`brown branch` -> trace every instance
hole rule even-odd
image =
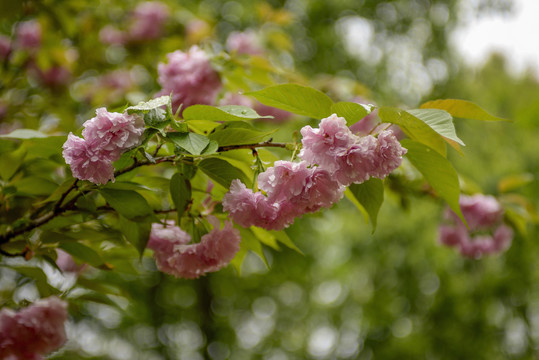
[[[284,143],[274,143],[270,140],[262,143],[236,145],[223,146],[219,147],[217,151],[220,152],[228,151],[238,149],[249,149],[253,150],[260,147],[271,147],[286,148],[290,144]]]

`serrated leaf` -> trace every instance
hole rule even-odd
[[[348,126],[350,126],[361,120],[371,112],[370,106],[356,103],[352,102],[338,102],[333,104],[331,108],[331,112],[337,114],[337,116],[345,118]],[[369,110],[365,107],[368,106]]]
[[[354,196],[367,212],[372,225],[372,233],[376,230],[378,212],[384,200],[384,186],[382,180],[376,178],[372,178],[360,184],[352,184],[348,187]]]
[[[167,95],[152,99],[146,102],[140,102],[136,105],[128,107],[126,110],[130,113],[133,112],[128,110],[130,110],[147,111],[165,106],[170,102],[170,96]]]
[[[210,139],[206,136],[190,132],[184,133],[172,132],[167,133],[167,138],[171,140],[176,145],[180,147],[189,153],[193,155],[200,155],[204,149],[209,145]]]
[[[279,85],[271,86],[261,90],[247,93],[246,94],[254,97],[263,104],[285,110],[300,115],[311,117],[317,119],[322,119],[332,114],[331,109],[333,102],[327,95],[313,88],[295,84],[283,84]]]
[[[222,121],[236,121],[249,120],[261,118],[272,118],[272,116],[264,116],[260,115],[254,110],[248,107],[236,105],[229,105],[216,107],[208,105],[202,105],[198,104],[196,105],[192,105],[185,109],[182,115],[185,120],[199,120]]]
[[[100,255],[93,249],[79,242],[73,241],[63,241],[59,243],[59,248],[60,248],[81,261],[95,267],[98,267],[104,264],[104,262]]]
[[[464,100],[454,99],[442,99],[426,102],[419,107],[422,109],[440,109],[446,111],[455,117],[486,121],[512,121],[494,116],[485,111],[483,108],[472,102]]]
[[[235,179],[240,179],[246,186],[250,187],[251,181],[247,177],[244,172],[235,167],[228,162],[224,160],[215,158],[208,158],[199,162],[198,166],[207,176],[227,189],[230,188],[230,183]]]
[[[178,223],[179,225],[181,222],[181,218],[183,214],[187,208],[191,200],[191,185],[190,181],[179,173],[175,173],[170,180],[170,194],[177,211]]]
[[[153,215],[153,211],[144,197],[137,192],[132,190],[123,190],[103,188],[100,193],[114,210],[115,210],[121,215],[131,220],[143,219],[147,219],[149,215]]]
[[[406,156],[410,161],[423,175],[427,181],[442,199],[444,199],[453,211],[466,223],[461,211],[459,203],[460,189],[458,175],[454,168],[448,160],[427,146],[418,142],[409,139],[405,139],[400,142],[407,150]]]
[[[447,152],[445,142],[442,136],[435,131],[428,125],[424,122],[406,111],[395,108],[387,107],[381,107],[378,112],[380,119],[384,122],[395,124],[399,126],[405,134],[413,140],[424,144],[433,149],[444,157],[446,156]]]
[[[141,257],[148,243],[151,229],[151,222],[137,221],[131,221],[126,218],[122,216],[119,216],[119,223],[122,233],[126,240],[136,248],[138,252]]]
[[[446,139],[446,141],[458,151],[460,151],[458,144],[465,146],[462,140],[457,136],[451,114],[443,110],[435,109],[415,109],[406,111],[427,124],[435,131]]]

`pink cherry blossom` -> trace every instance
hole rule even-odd
[[[301,129],[303,148],[300,153],[299,156],[309,164],[316,164],[332,173],[338,169],[338,165],[335,160],[337,156],[339,156],[346,152],[350,146],[356,142],[357,138],[346,125],[346,120],[334,114],[329,117],[321,120],[320,124],[318,129],[314,129],[310,126],[306,126]]]
[[[145,127],[143,119],[137,115],[132,115],[117,113],[110,113],[104,108],[98,108],[96,111],[96,117],[86,121],[83,125],[84,127],[82,134],[87,141],[98,146],[101,150],[109,152],[114,160],[117,160],[124,151],[139,144],[142,133],[143,134]]]
[[[260,41],[256,33],[252,30],[248,30],[243,32],[239,32],[235,31],[230,33],[226,41],[226,47],[229,52],[235,52],[239,54],[260,55],[264,53],[260,45]]]
[[[271,203],[268,200],[262,193],[258,192],[253,193],[252,189],[247,189],[245,185],[237,179],[232,181],[229,192],[227,192],[223,198],[223,209],[229,212],[232,219],[241,226],[245,227],[249,227],[253,225],[269,229],[273,227],[276,221],[279,206]]]
[[[307,162],[302,162],[296,163],[288,161],[276,161],[273,167],[268,168],[265,172],[260,173],[258,177],[258,185],[261,190],[265,191],[268,196],[268,200],[272,202],[276,202],[289,199],[296,196],[300,195],[304,190],[307,179],[311,172],[311,170],[307,168]]]
[[[399,142],[390,129],[379,133],[377,140],[378,143],[374,157],[374,166],[370,173],[371,177],[383,179],[402,164],[402,156],[406,155],[407,150],[401,146]]]
[[[109,152],[105,152],[96,144],[80,138],[70,133],[67,140],[63,146],[63,156],[66,162],[71,168],[74,177],[81,180],[88,180],[96,184],[105,184],[110,180],[114,181],[114,168],[112,165],[113,158]]]
[[[16,43],[19,48],[27,50],[33,50],[38,48],[41,46],[42,36],[42,30],[41,26],[39,22],[35,20],[31,20],[19,23],[16,30]]]
[[[77,264],[73,258],[70,254],[58,248],[56,250],[57,256],[56,263],[59,269],[64,273],[73,273],[77,274],[83,271],[87,266],[87,264]]]
[[[220,229],[219,219],[209,215],[208,220],[214,227],[209,233],[202,236],[200,244],[189,244],[191,236],[170,222],[166,228],[161,225],[153,225],[148,248],[154,250],[154,255],[159,270],[177,277],[186,278],[197,278],[208,272],[214,272],[226,266],[237,253],[241,239],[239,231],[233,228],[231,222],[225,222],[224,229]]]
[[[195,104],[202,104],[213,105],[222,86],[218,73],[213,69],[207,56],[201,49],[193,45],[187,53],[179,50],[172,53],[167,54],[168,63],[158,63],[158,82],[163,88],[159,95],[168,95],[172,92],[172,102],[174,111],[183,104],[182,109]]]
[[[378,145],[378,141],[371,134],[363,137],[357,138],[356,142],[350,146],[347,150],[334,159],[337,169],[334,174],[337,180],[344,185],[349,185],[352,183],[361,183],[369,179],[375,170],[375,166],[376,150]]]
[[[66,342],[66,335],[64,324],[67,319],[67,304],[63,301],[55,297],[40,300],[25,308],[17,312],[5,308],[0,311],[0,359],[42,359],[41,355],[47,354],[61,347]]]
[[[4,35],[0,35],[0,60],[3,60],[7,58],[11,52],[11,43],[10,38]]]
[[[439,242],[445,245],[457,248],[463,256],[474,258],[478,258],[484,255],[494,253],[505,251],[510,246],[513,237],[513,233],[512,229],[503,223],[503,210],[501,206],[494,197],[480,194],[469,196],[462,195],[459,201],[463,215],[468,224],[469,228],[465,225],[457,215],[449,209],[446,209],[444,217],[446,222],[439,227]]]
[[[120,30],[114,26],[110,25],[107,25],[101,29],[99,33],[99,39],[102,43],[110,45],[124,45],[127,41],[127,34]]]
[[[143,2],[138,4],[133,13],[133,21],[129,28],[129,39],[132,41],[141,41],[157,39],[162,35],[164,27],[164,23],[169,16],[169,9],[167,5],[158,1],[149,1],[147,2]]]

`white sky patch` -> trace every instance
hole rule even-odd
[[[538,18],[539,10],[539,0],[515,0],[513,13],[509,15],[496,15],[484,16],[478,19],[470,20],[468,25],[455,33],[452,40],[467,62],[477,65],[483,64],[489,57],[492,52],[500,52],[506,55],[510,68],[511,73],[518,74],[529,68],[533,69],[536,76],[539,77],[539,22]]]

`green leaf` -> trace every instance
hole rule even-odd
[[[431,108],[432,109],[440,109],[446,111],[455,117],[486,121],[512,121],[491,115],[479,106],[472,102],[464,100],[454,99],[443,99],[441,100],[436,100],[427,102],[421,105],[420,108],[425,109]]]
[[[56,295],[60,294],[60,291],[48,283],[48,279],[46,275],[42,269],[34,267],[27,266],[6,266],[8,267],[16,271],[22,275],[30,278],[35,280],[35,284],[42,298],[48,297],[52,295]],[[1,266],[5,266],[7,265],[0,265]]]
[[[284,230],[280,231],[270,230],[272,231],[268,231],[271,235],[275,236],[278,242],[282,243],[283,244],[289,248],[303,255],[304,254],[292,241]]]
[[[367,212],[371,221],[373,234],[376,228],[378,212],[384,200],[384,188],[382,179],[372,178],[360,184],[353,184],[349,186],[349,188],[354,196]]]
[[[188,206],[191,201],[191,185],[190,181],[179,173],[175,173],[170,180],[170,194],[173,202],[177,210],[178,224],[182,223],[181,222],[181,218]]]
[[[110,205],[112,207],[121,215],[131,220],[143,220],[147,219],[149,215],[153,215],[153,211],[144,197],[137,192],[132,190],[123,190],[102,188],[100,193]]]
[[[216,141],[212,140],[210,140],[210,142],[206,148],[202,151],[201,155],[210,155],[214,154],[218,151],[219,147],[219,145]]]
[[[55,201],[59,200],[64,193],[72,186],[73,186],[75,180],[72,176],[68,176],[60,185],[58,185],[56,189],[51,193],[49,197],[44,200],[34,205],[39,206],[43,205],[48,202]]]
[[[465,146],[462,140],[457,136],[453,122],[452,116],[447,112],[443,110],[433,109],[415,109],[406,111],[421,120],[427,124],[435,131],[446,139],[453,140],[448,142],[451,145],[457,150],[459,151],[460,149],[457,144]]]
[[[424,144],[433,149],[444,157],[446,156],[446,147],[444,138],[423,121],[409,113],[403,110],[389,107],[380,107],[378,114],[382,121],[398,125],[407,136],[414,140]]]
[[[409,160],[423,175],[428,182],[441,198],[445,200],[453,211],[466,223],[459,206],[460,187],[457,173],[449,161],[430,148],[418,142],[407,139],[401,141],[402,146],[406,148],[407,152],[406,156]]]
[[[324,118],[332,114],[331,109],[333,102],[327,95],[313,88],[308,87],[296,84],[283,84],[268,87],[264,89],[246,94],[254,97],[263,104],[291,112],[296,114],[318,119]]]
[[[166,95],[167,96],[163,96],[156,98],[152,99],[146,102],[140,102],[136,105],[128,107],[126,110],[130,113],[134,112],[128,110],[132,110],[147,111],[154,109],[160,108],[160,107],[168,105],[170,101],[170,96]]]
[[[237,179],[244,183],[248,187],[250,187],[251,182],[245,174],[245,173],[233,166],[228,162],[224,160],[215,158],[208,158],[199,162],[198,166],[207,176],[227,189],[229,189],[231,184],[232,180]]]
[[[141,257],[148,243],[151,229],[151,222],[137,221],[131,221],[126,218],[122,216],[119,216],[119,221],[120,229],[122,233],[126,240],[136,248],[138,252]]]
[[[93,249],[79,242],[73,241],[63,241],[59,243],[59,248],[60,248],[81,261],[95,267],[98,267],[104,264],[104,262],[100,255]]]
[[[166,117],[166,111],[161,108],[155,108],[157,109],[152,109],[143,115],[144,123],[149,127],[159,130],[164,137],[166,134],[163,130],[170,122]]]
[[[269,136],[277,131],[277,129],[263,132],[250,128],[246,128],[237,123],[227,123],[217,129],[209,135],[210,139],[217,142],[221,146],[248,144],[261,142]]]
[[[336,113],[339,117],[343,117],[347,120],[347,125],[350,126],[357,122],[361,120],[371,112],[371,107],[367,105],[364,105],[352,102],[339,102],[332,105],[331,112]]]
[[[272,118],[272,116],[264,116],[260,115],[254,110],[248,107],[236,105],[229,105],[217,107],[206,105],[192,105],[185,109],[182,115],[185,120],[200,120],[223,121],[234,121],[249,120],[261,118]]]
[[[38,138],[45,138],[49,136],[45,134],[36,130],[28,129],[17,129],[8,134],[4,134],[0,135],[0,138],[27,139]]]
[[[21,145],[18,149],[12,152],[3,154],[0,157],[0,177],[4,180],[8,180],[15,174],[22,164],[23,161],[27,154],[27,150]]]
[[[14,183],[17,189],[17,194],[36,196],[52,194],[56,189],[58,185],[52,181],[44,178],[38,177],[28,177],[18,180]]]
[[[189,153],[193,155],[200,155],[202,152],[208,145],[211,141],[206,136],[190,132],[186,133],[172,132],[167,133],[167,138],[171,140],[176,145],[180,147]]]

